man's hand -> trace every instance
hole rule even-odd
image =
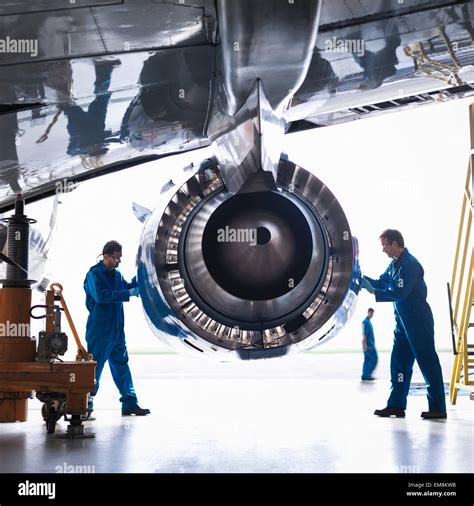
[[[375,290],[368,280],[367,280],[365,276],[362,278],[361,287],[366,289],[369,293],[374,294],[375,292]]]
[[[134,288],[133,288],[129,290],[130,296],[137,296],[138,298],[139,294],[139,289],[140,288],[136,287]]]
[[[367,345],[365,337],[362,342],[362,347],[364,352],[367,351]]]

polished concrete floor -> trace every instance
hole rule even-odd
[[[375,383],[360,383],[361,354],[317,352],[274,361],[224,364],[197,360],[172,354],[131,356],[131,364],[140,404],[153,412],[148,417],[121,417],[117,393],[107,368],[95,408],[96,421],[86,423],[86,430],[97,434],[94,440],[66,440],[47,435],[40,414],[40,403],[36,400],[30,401],[29,419],[26,423],[0,424],[0,472],[92,472],[197,473],[232,472],[389,473],[474,472],[474,402],[466,395],[459,396],[457,405],[448,407],[448,421],[428,421],[420,418],[420,412],[427,408],[426,396],[415,389],[410,396],[406,419],[382,419],[373,415],[373,410],[385,406],[389,385],[388,373],[389,353],[380,354]],[[452,356],[444,352],[441,356],[445,382],[450,380]],[[56,433],[65,432],[66,422],[62,419],[57,426]],[[423,382],[417,368],[412,383]]]

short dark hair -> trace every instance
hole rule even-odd
[[[122,252],[122,248],[121,244],[114,240],[111,240],[106,243],[103,248],[102,253],[104,255],[111,255],[115,252]]]
[[[369,309],[368,307],[368,312],[374,312],[374,309],[370,307]]]
[[[404,240],[402,235],[398,230],[392,229],[387,229],[382,232],[382,233],[379,238],[380,239],[386,239],[391,245],[393,241],[394,242],[398,242],[396,243],[402,248],[404,248]]]

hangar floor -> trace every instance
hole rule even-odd
[[[0,472],[115,472],[174,473],[234,472],[387,473],[405,472],[423,473],[474,473],[474,403],[465,395],[459,396],[457,406],[448,406],[448,420],[428,421],[420,418],[420,412],[428,407],[423,388],[410,395],[406,419],[382,419],[373,415],[373,409],[384,407],[389,387],[389,353],[382,353],[375,375],[379,380],[372,383],[360,383],[361,354],[319,352],[297,355],[289,359],[254,363],[219,363],[197,360],[172,354],[131,356],[131,364],[140,404],[153,410],[148,417],[121,417],[117,393],[107,368],[95,408],[96,421],[86,423],[86,430],[97,434],[95,439],[66,441],[47,434],[41,420],[39,401],[30,401],[29,419],[25,424],[1,424],[0,443],[1,451]],[[446,383],[450,378],[452,354],[440,353]],[[416,367],[413,383],[422,383],[422,376]],[[65,432],[66,422],[61,419],[55,432]]]

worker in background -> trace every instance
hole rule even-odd
[[[434,322],[431,309],[427,302],[427,288],[423,278],[424,270],[416,258],[405,248],[403,236],[398,230],[386,229],[380,237],[382,249],[392,260],[387,269],[377,280],[364,276],[362,282],[362,287],[374,294],[377,302],[385,302],[390,301],[394,302],[395,321],[394,342],[391,357],[391,391],[386,407],[373,413],[382,417],[404,417],[415,358],[416,359],[427,385],[427,391],[429,410],[421,413],[424,419],[443,419],[447,417],[444,387],[442,372],[434,341]]]
[[[108,360],[114,382],[121,394],[122,416],[135,415],[141,416],[149,414],[150,410],[140,408],[134,388],[128,361],[128,355],[125,340],[123,302],[129,301],[130,297],[139,295],[136,277],[129,284],[125,281],[122,275],[117,269],[122,257],[122,247],[117,241],[110,241],[105,244],[102,251],[103,259],[89,270],[84,282],[84,287],[86,294],[86,305],[89,312],[86,331],[86,339],[89,351],[97,363],[96,370],[96,388],[93,396],[97,394],[104,365]],[[88,406],[92,410],[92,402]]]
[[[362,321],[362,346],[364,354],[364,360],[361,381],[373,381],[375,378],[371,376],[378,362],[378,356],[376,351],[373,327],[371,321],[374,314],[374,309],[369,307],[366,318]]]

